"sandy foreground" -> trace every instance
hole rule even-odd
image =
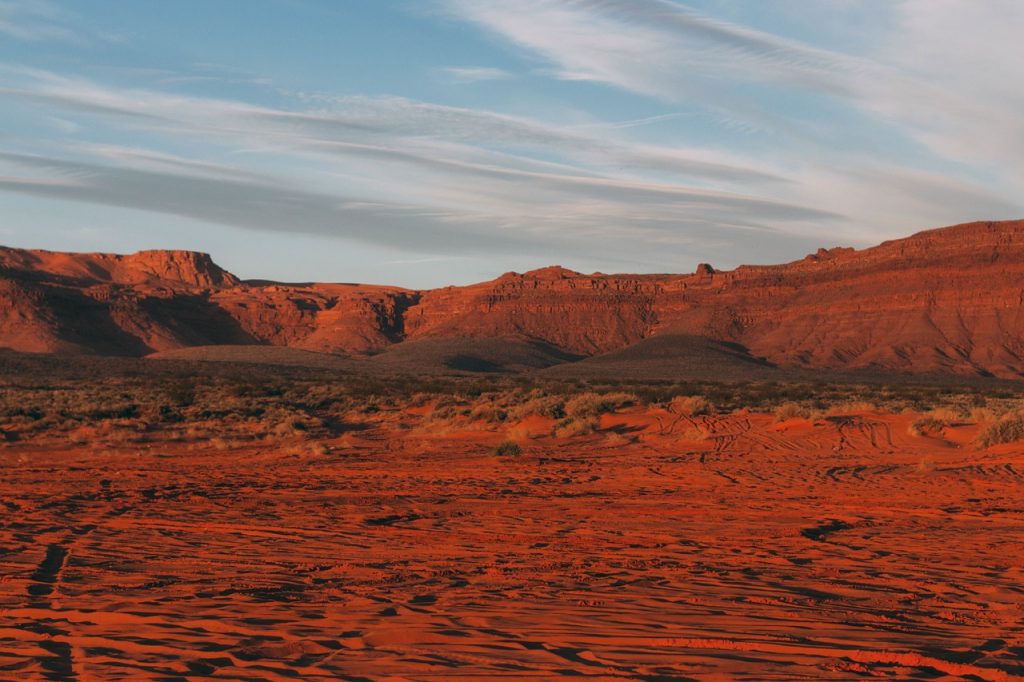
[[[908,434],[909,417],[873,413],[775,424],[769,415],[687,417],[668,430],[662,415],[639,409],[603,417],[602,431],[582,438],[528,440],[518,458],[491,454],[500,434],[470,431],[436,433],[395,420],[338,437],[324,453],[283,447],[208,448],[158,443],[112,450],[18,442],[0,451],[0,678],[68,680],[288,679],[317,680],[540,679],[571,676],[592,679],[678,680],[695,679],[807,680],[868,678],[1001,680],[1024,678],[1024,445],[979,450],[970,443],[973,426],[953,427],[931,437]]]

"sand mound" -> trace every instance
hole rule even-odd
[[[376,370],[413,373],[448,373],[453,372],[492,373],[507,373],[539,369],[577,360],[579,356],[573,356],[542,342],[520,338],[469,339],[465,338],[441,338],[407,341],[393,346],[365,361],[366,365]]]

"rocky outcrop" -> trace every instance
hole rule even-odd
[[[169,250],[148,250],[129,255],[94,253],[67,253],[38,250],[25,250],[0,247],[0,276],[16,277],[83,285],[98,283],[163,286],[173,288],[207,288],[236,286],[240,283],[238,279],[215,264],[209,254],[189,251]]]
[[[111,271],[113,281],[124,283],[135,283],[155,281],[186,285],[190,287],[205,288],[235,286],[240,283],[238,279],[215,264],[209,254],[189,251],[161,251],[149,250],[122,257],[113,256],[114,262]]]
[[[593,356],[629,347],[649,337],[706,338],[739,345],[777,365],[849,369],[877,367],[910,372],[932,371],[1024,377],[1024,221],[968,224],[928,231],[866,249],[830,248],[785,265],[745,266],[726,272],[703,263],[692,274],[662,275],[583,274],[555,266],[472,285],[421,291],[367,285],[244,283],[215,264],[207,254],[182,251],[146,251],[131,255],[73,254],[0,248],[0,346],[35,352],[79,352],[132,355],[210,344],[261,344],[345,354],[369,354],[408,340],[530,338],[572,356]]]
[[[557,267],[550,267],[521,274],[508,273],[491,282],[465,287],[453,287],[423,292],[418,304],[407,311],[405,325],[408,337],[488,337],[523,336],[540,340],[571,353],[591,355],[616,349],[638,341],[651,333],[656,321],[654,306],[661,286],[655,278],[644,276],[585,275]]]

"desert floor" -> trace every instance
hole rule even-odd
[[[872,413],[777,424],[765,414],[677,418],[639,408],[604,417],[600,433],[569,439],[533,438],[516,458],[491,454],[500,434],[469,430],[439,433],[399,418],[342,435],[321,451],[257,445],[213,448],[155,443],[117,449],[17,442],[0,451],[0,678],[69,680],[286,679],[317,680],[540,679],[571,676],[593,679],[1013,679],[1024,674],[1024,445],[977,450],[968,425],[930,436],[909,435],[910,416]]]

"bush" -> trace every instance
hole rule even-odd
[[[935,432],[940,431],[950,424],[947,420],[938,418],[933,416],[924,416],[911,423],[908,427],[908,433],[914,436],[921,436],[926,435],[930,432]]]
[[[613,412],[619,408],[640,403],[639,399],[635,394],[619,392],[615,393],[599,394],[591,392],[587,392],[576,395],[565,403],[565,412],[567,416],[576,418],[595,417],[604,413]]]
[[[982,430],[977,437],[977,442],[983,447],[1014,442],[1024,439],[1024,415],[1020,412],[1011,412]]]
[[[470,420],[475,421],[482,421],[488,423],[504,422],[508,416],[505,410],[490,403],[484,403],[473,408],[469,415]]]
[[[976,424],[989,423],[996,420],[996,414],[990,409],[986,407],[976,407],[970,411],[969,419]]]
[[[510,440],[506,440],[495,447],[494,454],[498,456],[518,456],[522,454],[522,447],[517,443]]]
[[[931,410],[926,416],[944,422],[948,425],[956,423],[966,418],[965,411],[949,407],[944,407]]]
[[[878,407],[875,403],[867,401],[848,401],[842,403],[836,404],[829,407],[825,414],[829,416],[846,416],[861,413],[878,411]]]
[[[562,438],[566,438],[593,433],[599,426],[599,419],[595,416],[589,416],[587,417],[568,417],[555,425],[552,432],[555,437]]]
[[[190,381],[180,381],[170,385],[167,390],[168,398],[172,405],[179,407],[187,407],[193,405],[196,400],[196,385]]]
[[[446,421],[454,419],[457,415],[455,408],[449,405],[440,408],[436,407],[433,410],[429,415],[429,419],[432,421]]]
[[[531,398],[522,404],[509,409],[509,418],[516,420],[523,419],[533,415],[537,415],[552,419],[563,419],[566,415],[566,404],[563,399],[555,396],[542,396]]]
[[[778,406],[774,411],[774,422],[781,422],[796,418],[809,419],[811,415],[810,409],[796,402],[785,402]]]
[[[678,414],[694,416],[713,414],[714,410],[714,406],[708,399],[702,396],[694,395],[689,396],[680,395],[673,397],[669,405],[669,411]]]

